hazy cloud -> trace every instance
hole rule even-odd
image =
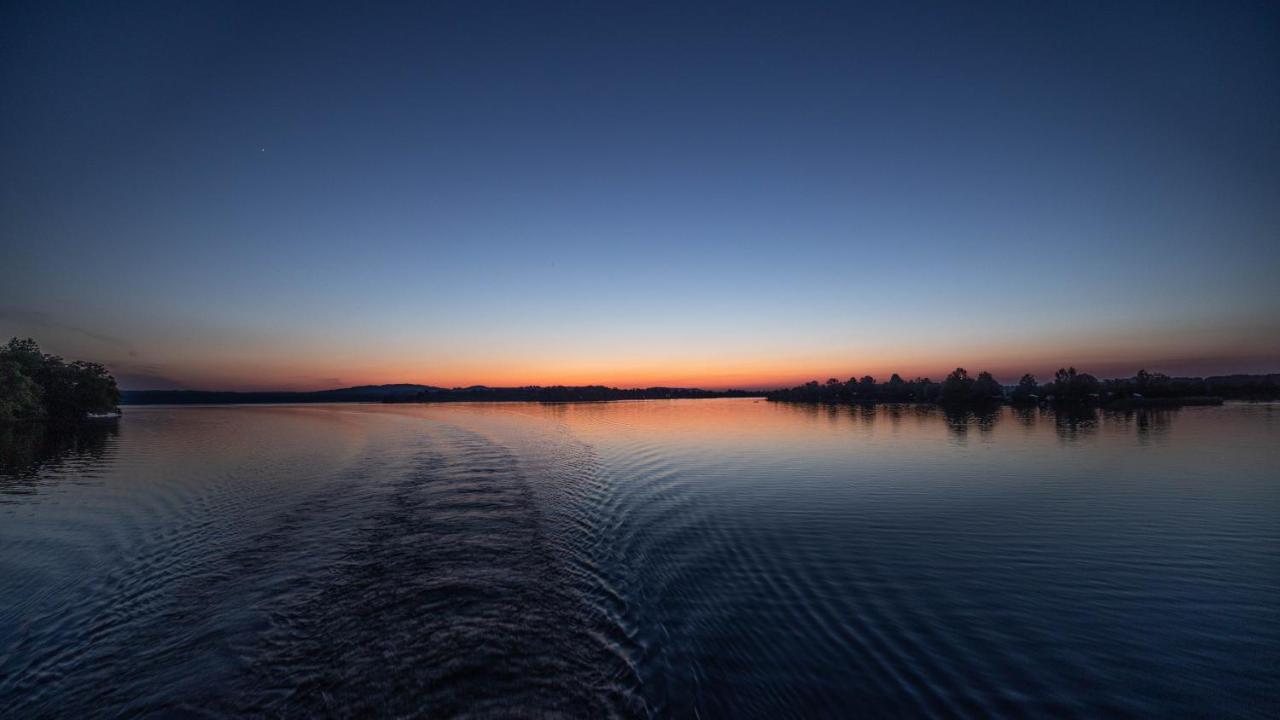
[[[134,372],[126,370],[112,370],[119,386],[123,390],[177,390],[190,389],[187,385],[179,381],[160,375],[142,372]]]
[[[124,351],[131,357],[138,356],[128,342],[120,338],[84,329],[75,325],[63,322],[48,313],[15,306],[0,306],[0,323],[15,325],[29,332],[32,329],[42,329],[77,335],[98,342],[114,346]],[[37,342],[42,339],[36,336]]]

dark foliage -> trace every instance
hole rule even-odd
[[[122,403],[132,405],[163,404],[243,404],[298,403],[367,402],[381,402],[390,398],[410,396],[426,391],[439,389],[432,386],[412,384],[394,384],[390,385],[362,386],[309,392],[279,391],[247,392],[187,390],[157,390],[123,391]]]
[[[1039,386],[1034,375],[1028,373],[1023,375],[1018,385],[1014,390],[1011,397],[1012,402],[1016,404],[1028,404],[1038,402],[1040,395],[1040,391]]]
[[[1047,398],[1059,404],[1081,404],[1095,401],[1100,399],[1101,383],[1092,375],[1085,373],[1080,373],[1072,366],[1055,372],[1054,381],[1045,387],[1045,394]]]
[[[1109,380],[1103,383],[1104,396],[1117,399],[1125,399],[1151,405],[1168,404],[1164,401],[1185,401],[1189,399],[1205,400],[1215,398],[1250,400],[1271,400],[1280,399],[1280,374],[1216,376],[1204,378],[1175,377],[1140,370],[1133,378]]]
[[[974,381],[964,368],[957,368],[948,375],[942,385],[942,404],[954,406],[961,405],[969,401],[974,392]]]
[[[1074,367],[1057,370],[1054,382],[1039,387],[1036,392],[1042,399],[1058,404],[1097,404],[1109,407],[1208,404],[1216,404],[1225,399],[1260,400],[1280,399],[1280,375],[1251,375],[1221,376],[1205,378],[1173,377],[1141,370],[1133,377],[1100,381],[1090,375],[1077,372]]]
[[[767,392],[766,397],[771,400],[812,403],[935,403],[949,407],[966,408],[1009,401],[1017,405],[1097,406],[1116,407],[1156,405],[1218,404],[1224,399],[1267,400],[1280,399],[1280,375],[1242,375],[1201,378],[1171,378],[1162,374],[1140,371],[1132,378],[1101,381],[1092,375],[1068,367],[1057,370],[1052,382],[1041,385],[1032,374],[1025,374],[1009,394],[987,371],[974,378],[963,368],[957,368],[940,384],[924,378],[906,382],[895,373],[887,383],[878,384],[869,376],[844,382],[832,378],[821,384],[815,381],[791,388]]]
[[[102,364],[83,361],[68,362],[56,355],[43,354],[34,340],[13,338],[0,349],[0,421],[45,419],[62,422],[82,420],[90,413],[109,413],[117,410],[120,394],[114,379]]]
[[[964,368],[956,368],[945,380],[942,387],[941,403],[945,405],[955,407],[970,406],[1001,402],[1005,399],[1002,387],[989,372],[981,372],[976,379],[970,377]]]
[[[940,401],[944,386],[927,378],[919,378],[909,381],[903,380],[898,374],[894,374],[887,383],[878,383],[868,375],[861,379],[852,378],[846,383],[833,378],[823,384],[813,381],[793,388],[776,390],[766,393],[766,397],[771,400],[816,403],[932,403]]]

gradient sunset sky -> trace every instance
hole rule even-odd
[[[4,2],[0,22],[0,336],[33,336],[50,352],[108,363],[126,389],[312,389],[370,383],[679,385],[757,387],[863,374],[941,375],[958,364],[1007,381],[1069,363],[1108,378],[1146,368],[1179,375],[1280,371],[1280,3],[1187,3],[586,3],[496,2],[368,4]]]

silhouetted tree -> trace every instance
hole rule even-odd
[[[1087,402],[1100,393],[1101,385],[1093,376],[1086,373],[1078,373],[1074,367],[1069,367],[1055,372],[1055,380],[1048,388],[1057,403],[1080,403]]]
[[[68,421],[82,419],[89,413],[103,413],[115,410],[121,396],[114,379],[102,364],[83,361],[67,362],[55,355],[42,354],[34,340],[13,338],[0,351],[0,419],[18,419],[42,417]]]
[[[917,377],[910,385],[911,395],[913,400],[919,402],[937,402],[941,394],[941,385],[932,381],[927,377]]]
[[[985,402],[998,401],[1003,399],[1003,388],[994,378],[991,373],[983,371],[979,375],[973,386],[971,393],[971,400],[975,402]]]
[[[1024,374],[1013,394],[1013,399],[1015,402],[1022,403],[1034,402],[1039,394],[1039,386],[1034,376],[1030,374]]]
[[[41,417],[44,411],[42,406],[40,388],[32,379],[23,372],[20,363],[7,359],[0,359],[0,422]]]
[[[46,362],[46,356],[42,354],[36,342],[32,338],[20,339],[14,336],[0,351],[0,356],[18,365],[20,371],[28,377],[34,379],[42,370]]]
[[[882,395],[885,400],[889,402],[903,402],[909,399],[909,391],[907,385],[897,373],[894,373],[884,387],[882,391]]]
[[[1090,374],[1078,372],[1073,366],[1057,370],[1051,383],[1040,385],[1032,374],[1025,374],[1010,395],[1014,403],[1029,404],[1042,400],[1058,405],[1105,405],[1127,401],[1135,393],[1166,400],[1163,404],[1217,404],[1225,397],[1257,399],[1280,399],[1280,375],[1224,376],[1209,378],[1174,378],[1142,370],[1131,379],[1115,379],[1102,382]],[[989,372],[982,372],[972,379],[964,368],[956,368],[941,385],[921,376],[909,381],[894,373],[886,384],[877,384],[872,376],[852,377],[846,382],[820,385],[815,381],[793,388],[773,391],[765,394],[768,399],[802,402],[886,402],[937,403],[962,409],[970,407],[976,411],[990,412],[991,407],[978,407],[997,403],[1005,398],[1004,389]]]
[[[949,405],[960,405],[968,403],[972,396],[974,381],[964,368],[957,368],[947,376],[942,386],[941,395],[943,403]]]

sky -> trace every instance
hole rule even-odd
[[[194,3],[59,3],[0,3],[0,336],[34,336],[48,352],[107,363],[125,389],[314,389],[372,383],[768,387],[833,376],[942,375],[958,365],[1008,381],[1069,364],[1108,378],[1145,369],[1193,375],[1280,371],[1280,9],[1275,2],[851,3]]]

